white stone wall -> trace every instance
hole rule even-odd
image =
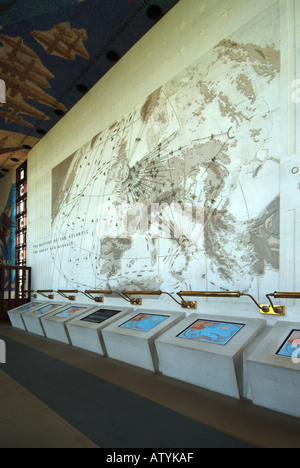
[[[107,289],[163,289],[171,293],[181,290],[239,290],[251,293],[261,303],[266,303],[265,294],[279,290],[300,291],[298,254],[299,244],[299,142],[297,136],[300,100],[299,83],[299,3],[294,0],[268,1],[216,1],[182,0],[116,64],[113,68],[30,152],[28,163],[28,263],[33,268],[33,289]],[[198,250],[184,239],[168,242],[164,239],[149,242],[116,238],[101,245],[99,219],[103,206],[120,204],[121,194],[147,206],[151,202],[175,202],[182,201],[204,207],[204,242]],[[258,316],[258,308],[247,298],[228,300],[198,299],[198,309],[217,314]],[[148,307],[182,310],[169,297],[143,300]],[[287,304],[287,319],[298,318],[299,306],[295,300]],[[172,166],[169,179],[162,179],[163,170]],[[125,301],[107,298],[106,303],[121,303]],[[146,194],[147,178],[151,180],[150,193]],[[131,188],[138,182],[143,192]],[[158,183],[168,185],[159,192]],[[147,166],[147,177],[140,175]],[[161,180],[155,180],[155,169]],[[267,318],[273,324],[278,318]]]

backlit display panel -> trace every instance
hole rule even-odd
[[[151,330],[158,325],[168,318],[168,316],[161,315],[155,314],[146,314],[140,313],[126,322],[119,326],[122,328],[132,329],[147,332]]]
[[[300,355],[300,350],[298,354],[296,349],[300,347],[300,330],[293,330],[291,333],[284,342],[281,347],[277,352],[278,355],[283,356],[291,357],[295,355],[296,354]]]
[[[244,325],[242,324],[214,321],[197,320],[186,329],[176,336],[180,338],[205,342],[222,345],[226,345],[243,327]]]

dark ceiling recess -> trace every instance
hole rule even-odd
[[[64,116],[65,114],[65,112],[59,109],[57,109],[53,112],[57,115],[60,116]]]
[[[3,168],[11,171],[27,158],[27,154],[40,140],[98,81],[165,15],[180,1],[178,0],[17,0],[12,1],[0,0],[0,89],[3,94],[3,81],[6,89],[6,102],[0,103],[0,149],[23,148],[23,152],[16,155],[21,161],[12,161],[13,153],[0,153],[0,175],[4,174]]]
[[[109,61],[113,62],[117,62],[119,59],[120,58],[118,53],[115,51],[111,50],[106,53],[106,57]]]
[[[149,19],[157,21],[158,20],[162,17],[163,11],[162,13],[162,8],[158,5],[152,5],[147,8],[147,12],[146,12]]]
[[[88,87],[85,85],[80,83],[80,84],[77,85],[76,88],[79,92],[84,93],[86,93],[88,91]]]

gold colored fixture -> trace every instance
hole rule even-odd
[[[298,292],[275,292],[271,294],[267,294],[266,296],[269,301],[272,307],[268,306],[270,310],[270,312],[269,313],[275,315],[273,314],[280,315],[285,315],[285,306],[278,306],[274,305],[272,299],[271,301],[271,296],[275,298],[276,299],[300,299],[300,293]]]
[[[265,305],[261,305],[257,302],[253,296],[247,293],[243,293],[239,291],[182,291],[176,294],[182,299],[182,296],[197,297],[219,297],[238,298],[242,296],[247,296],[251,298],[251,299],[256,305],[260,310],[261,313],[269,313],[270,307]]]
[[[272,294],[268,294],[267,297],[269,296],[273,296],[275,298],[295,299],[300,299],[300,292],[275,292]]]
[[[102,295],[111,294],[115,294],[119,296],[123,299],[129,302],[133,305],[141,305],[141,303],[142,303],[140,299],[136,300],[129,297],[124,293],[121,293],[117,291],[107,290],[87,290],[82,294],[84,294],[91,299],[95,300],[97,302],[103,302],[103,297],[93,297],[92,294],[104,294]]]
[[[239,292],[220,292],[200,291],[180,291],[180,292],[176,294],[181,298],[183,302],[185,302],[182,296],[191,297],[240,297],[241,293]],[[197,308],[197,302],[193,302],[190,304],[194,304],[196,305],[192,308]]]
[[[102,303],[104,299],[104,298],[100,296],[95,296],[94,298],[93,294],[110,294],[113,292],[109,290],[86,290],[83,292],[79,291],[90,299],[93,300],[98,303]]]
[[[182,291],[178,293],[177,293],[180,298],[182,298],[182,296],[199,297],[239,297],[243,294],[239,292],[226,292],[208,291]]]
[[[37,290],[36,292],[44,297],[46,297],[48,299],[54,299],[54,295],[52,294],[45,294],[48,293],[53,293],[53,290]],[[36,295],[33,297],[37,297]]]
[[[162,293],[162,291],[158,290],[156,291],[123,291],[123,294],[128,295],[139,295],[137,294],[144,295],[161,295]]]
[[[75,301],[76,300],[76,296],[74,295],[67,296],[67,294],[76,294],[80,291],[76,290],[58,290],[57,293],[61,295],[63,297],[71,301]]]
[[[191,309],[196,309],[198,305],[194,302],[184,301],[181,297],[182,301],[181,303],[176,300],[170,293],[161,291],[162,290],[155,290],[153,291],[124,291],[123,294],[127,296],[127,297],[131,295],[159,295],[165,294],[172,298],[177,304],[181,305],[181,307]],[[134,298],[136,299],[131,299],[131,301],[139,301],[141,302],[137,305],[142,305],[142,299],[138,299]]]
[[[128,295],[138,293],[135,291],[123,291],[122,293],[116,292],[114,293],[117,294],[122,298],[128,302],[130,302],[131,305],[138,305],[138,306],[142,305],[142,299],[138,298],[130,298]],[[142,294],[142,292],[139,292],[139,294]]]
[[[142,305],[142,299],[138,298],[130,298],[129,296],[135,295],[133,296],[140,295],[161,295],[162,293],[160,290],[156,291],[137,291],[133,290],[135,291],[123,291],[122,294],[126,297],[130,299],[131,304],[136,305]]]

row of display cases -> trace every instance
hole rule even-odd
[[[300,323],[280,321],[270,328],[264,319],[258,318],[235,317],[219,314],[192,313],[119,307],[54,302],[34,301],[8,312],[12,326],[22,330],[77,347],[176,379],[235,398],[248,398],[255,404],[298,417],[300,417],[299,397],[300,383]]]

